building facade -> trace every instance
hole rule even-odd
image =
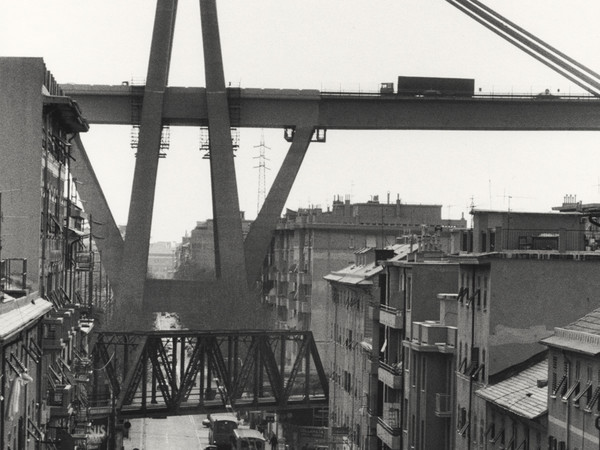
[[[215,279],[214,233],[213,228],[213,219],[209,219],[205,221],[198,221],[195,227],[191,230],[190,234],[183,237],[181,242],[176,246],[175,253],[175,260],[174,277],[180,279],[209,280]],[[245,238],[253,221],[245,219],[242,211],[242,231]]]
[[[76,184],[70,173],[71,142],[78,133],[87,131],[88,127],[76,103],[66,97],[40,58],[0,58],[0,132],[5,143],[0,150],[2,162],[0,166],[0,214],[3,218],[0,230],[0,348],[2,354],[0,394],[5,400],[0,412],[0,447],[8,449],[72,448],[90,443],[95,420],[107,422],[107,414],[95,418],[90,408],[95,400],[90,390],[89,334],[100,318],[107,320],[105,305],[113,299],[104,277],[98,254],[94,249],[92,228],[77,196]]]
[[[170,279],[174,276],[176,261],[176,246],[169,242],[156,242],[150,244],[148,262],[148,277],[156,279]]]
[[[600,310],[596,309],[569,324],[555,328],[553,335],[541,341],[548,346],[547,380],[548,384],[548,448],[552,450],[557,449],[573,449],[584,450],[599,448],[599,432],[598,428],[600,413]]]
[[[384,395],[378,401],[380,405],[377,434],[385,448],[447,448],[440,446],[442,442],[447,442],[448,431],[451,427],[452,415],[448,414],[448,402],[454,392],[454,384],[450,369],[454,360],[456,344],[456,330],[445,316],[440,314],[439,294],[456,290],[458,266],[446,259],[436,260],[420,260],[418,252],[416,261],[386,261],[387,287],[386,303],[380,306],[379,322],[380,340],[383,348],[380,352],[379,373],[380,392]],[[441,320],[431,320],[441,316]]]
[[[441,220],[441,205],[413,205],[401,203],[399,199],[394,203],[380,203],[378,197],[366,203],[352,203],[336,199],[331,210],[325,212],[318,208],[295,211],[288,210],[277,227],[266,262],[263,280],[264,299],[275,309],[275,319],[279,328],[309,330],[313,333],[323,360],[329,360],[329,325],[331,318],[327,316],[328,290],[324,276],[354,263],[354,251],[364,248],[385,248],[396,243],[398,239],[413,243],[415,249],[422,237],[439,234],[440,245],[449,247],[449,233],[445,231],[446,221]],[[465,220],[451,222],[450,226],[466,226]]]
[[[331,346],[329,354],[331,358],[325,362],[331,374],[329,416],[329,425],[331,430],[336,429],[344,431],[331,436],[331,448],[376,449],[376,416],[372,411],[371,401],[374,397],[377,375],[377,364],[373,364],[373,317],[373,303],[378,303],[380,294],[379,277],[384,268],[377,261],[390,258],[395,250],[378,250],[366,248],[355,252],[355,264],[333,272],[325,276],[330,285],[331,293],[328,311]]]
[[[496,383],[506,370],[528,360],[545,349],[539,341],[550,335],[555,327],[571,322],[596,307],[598,284],[592,277],[598,269],[599,260],[597,254],[585,251],[585,230],[580,216],[573,214],[523,214],[508,212],[475,211],[473,233],[475,249],[485,242],[502,242],[502,249],[491,252],[461,254],[455,259],[459,264],[459,288],[457,298],[457,343],[455,411],[458,419],[456,449],[469,449],[474,440],[479,440],[482,417],[486,431],[493,421],[486,403],[476,392]],[[507,224],[512,223],[510,233],[489,226],[493,222]],[[524,434],[515,429],[515,442]],[[509,441],[513,434],[505,429],[506,437]],[[527,442],[532,443],[535,439],[528,435]],[[497,240],[500,235],[511,238]],[[497,233],[493,239],[490,233]]]

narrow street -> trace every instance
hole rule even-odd
[[[189,415],[185,416],[170,416],[164,419],[157,419],[147,418],[131,420],[131,427],[129,431],[129,437],[123,440],[124,450],[168,450],[191,449],[202,449],[208,445],[208,428],[203,427],[202,422],[206,417],[205,415]],[[168,313],[161,313],[156,315],[155,328],[159,330],[180,329],[181,325],[176,315]]]
[[[206,417],[199,415],[193,416],[172,416],[165,419],[157,419],[145,418],[132,420],[128,438],[123,439],[124,450],[170,450],[193,449],[202,449],[208,445],[208,428],[203,427],[202,421]]]

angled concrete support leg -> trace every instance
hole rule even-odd
[[[77,191],[84,203],[85,211],[92,215],[94,222],[99,223],[94,225],[94,235],[99,237],[95,242],[102,256],[102,264],[107,273],[114,295],[119,296],[119,287],[121,264],[123,252],[123,240],[119,230],[84,147],[80,137],[76,136],[71,147],[73,159],[70,163],[70,169],[73,176],[77,181]]]
[[[119,308],[123,307],[134,310],[142,304],[144,285],[146,275],[155,191],[162,129],[163,98],[167,82],[177,4],[177,0],[158,0],[153,33],[147,78],[144,95],[140,126],[138,150],[135,168],[125,241],[120,283],[121,298],[117,300]]]
[[[262,269],[263,262],[267,252],[275,229],[281,213],[310,143],[314,128],[310,125],[296,128],[291,146],[273,183],[257,218],[252,224],[244,243],[244,247],[246,258],[247,280],[250,285],[258,280]]]
[[[235,285],[245,289],[245,261],[243,251],[242,227],[231,137],[230,121],[227,94],[225,85],[216,4],[215,0],[200,0],[205,69],[207,105],[208,114],[210,147],[210,160],[215,246],[215,271],[217,278],[226,280],[228,284]]]

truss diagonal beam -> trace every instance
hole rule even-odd
[[[323,367],[316,343],[312,334],[307,338],[309,341],[309,351],[312,358],[319,381],[325,395],[328,396],[329,394],[329,382],[327,376]]]
[[[306,355],[308,347],[306,340],[302,340],[299,347],[297,355],[292,368],[290,376],[285,387],[284,396],[284,400],[286,403],[289,399],[304,359]]]
[[[236,399],[242,395],[242,390],[246,387],[249,377],[250,373],[252,373],[255,365],[255,356],[258,346],[257,339],[253,338],[247,352],[246,357],[243,362],[241,369],[233,385],[231,396],[231,401],[234,405]]]
[[[307,151],[315,127],[311,126],[296,127],[292,143],[257,217],[251,226],[244,243],[244,249],[246,264],[248,285],[257,281],[261,273],[264,259],[267,253],[273,234],[294,182]]]
[[[221,350],[218,339],[210,337],[207,344],[209,352],[208,351],[209,360],[216,375],[220,382],[224,387],[226,396],[229,397],[231,392],[232,385],[230,373],[227,369],[227,365]],[[230,401],[229,398],[222,398],[225,404]]]
[[[132,353],[124,348],[124,353],[128,353],[128,366],[123,367],[126,372],[123,381],[124,388],[118,396],[117,407],[119,409],[125,404],[130,404],[133,400],[136,392],[141,385],[142,389],[145,389],[144,377],[144,372],[146,368],[147,348],[148,338],[143,338],[134,348]]]
[[[167,407],[174,407],[173,399],[177,392],[177,388],[173,385],[171,376],[169,371],[170,369],[168,362],[165,364],[161,364],[161,358],[159,358],[161,343],[155,343],[148,351],[148,356],[152,364],[152,373],[158,383],[158,386],[162,394],[164,400]],[[163,370],[168,375],[165,376]]]
[[[180,388],[175,400],[176,405],[180,405],[184,401],[188,399],[194,385],[194,381],[201,368],[202,356],[204,349],[204,344],[198,339],[195,344],[191,355],[190,356],[189,362],[180,384]]]
[[[267,373],[271,387],[277,403],[281,402],[283,398],[283,377],[279,370],[274,353],[274,348],[270,345],[268,336],[267,336],[260,340],[261,346],[261,359]]]
[[[154,26],[140,126],[138,150],[135,167],[124,248],[120,282],[121,292],[121,303],[126,302],[134,307],[142,304],[144,283],[146,277],[151,227],[163,121],[163,100],[168,78],[177,4],[177,0],[158,0],[157,5]]]
[[[104,368],[110,382],[113,395],[119,395],[121,387],[116,374],[116,369],[113,360],[113,356],[109,356],[107,348],[101,337],[100,336],[95,345],[93,353],[96,357],[97,365],[97,369]]]

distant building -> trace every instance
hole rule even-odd
[[[169,279],[173,278],[176,264],[176,245],[171,242],[155,242],[150,244],[148,262],[148,277],[158,279]]]
[[[185,235],[175,249],[175,278],[184,279],[211,280],[215,278],[215,265],[213,219],[209,219],[205,221],[198,221],[189,236]],[[241,212],[242,216],[242,231],[245,238],[253,221],[245,219],[244,212]]]

